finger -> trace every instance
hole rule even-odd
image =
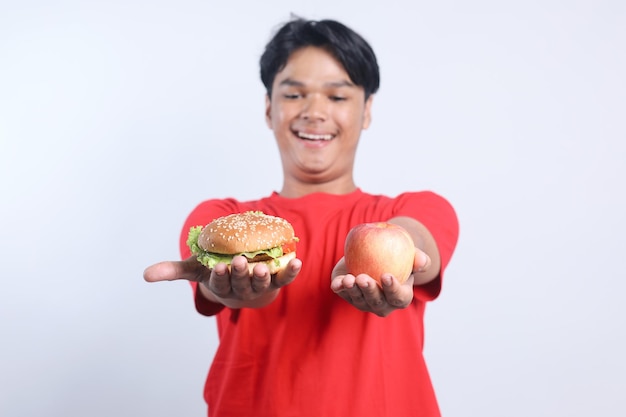
[[[284,286],[293,282],[302,269],[302,261],[296,258],[291,260],[290,260],[286,267],[273,276],[273,283],[275,287],[279,288]]]
[[[350,302],[356,307],[362,309],[367,306],[367,303],[364,296],[363,289],[367,289],[370,284],[368,280],[372,279],[366,275],[362,274],[354,278],[354,285],[345,288],[345,292],[348,296],[350,298]]]
[[[240,255],[233,257],[230,265],[230,269],[231,279],[233,278],[238,279],[243,278],[250,279],[250,271],[248,265],[248,261],[246,257]]]
[[[394,277],[389,274],[384,274],[382,281],[382,288],[386,302],[387,303],[395,308],[405,308],[410,304],[413,298],[413,276],[409,277],[409,279],[402,284]]]
[[[340,275],[333,278],[331,282],[331,289],[339,296],[347,302],[354,305],[351,294],[349,292],[355,285],[355,277],[350,274],[345,275]]]
[[[262,293],[268,290],[272,283],[272,278],[268,268],[265,264],[256,264],[253,269],[253,275],[251,281],[251,287],[253,292],[258,293]]]
[[[348,289],[354,286],[355,276],[349,274],[344,275],[339,275],[332,279],[331,284],[331,289],[336,293],[347,299],[346,295]]]
[[[384,294],[381,288],[377,282],[366,275],[362,276],[358,276],[356,282],[360,289],[363,296],[364,301],[370,308],[374,312],[380,312],[388,305]]]
[[[145,269],[143,274],[144,278],[147,282],[152,282],[169,281],[181,279],[186,279],[190,281],[201,281],[203,277],[210,275],[210,270],[201,264],[193,257],[192,257],[182,261],[165,261],[152,265]]]
[[[235,256],[231,262],[230,275],[230,283],[233,293],[237,295],[237,298],[243,299],[247,299],[251,298],[253,292],[251,284],[251,278],[247,260],[244,256]]]
[[[339,276],[333,277],[331,281],[331,286],[330,286],[332,291],[338,294],[343,288],[343,274]]]
[[[210,281],[201,283],[206,286],[209,290],[219,297],[224,298],[228,297],[232,292],[231,284],[230,280],[229,267],[224,263],[218,263],[214,268],[211,274]]]

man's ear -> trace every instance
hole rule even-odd
[[[365,102],[365,106],[364,110],[362,128],[364,130],[368,128],[371,122],[371,111],[373,99],[373,94],[368,97],[368,98]]]
[[[271,129],[272,129],[271,113],[271,101],[269,95],[265,94],[265,117],[267,126]]]

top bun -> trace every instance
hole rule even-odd
[[[229,255],[264,250],[280,246],[294,239],[295,235],[292,225],[283,218],[267,215],[259,211],[249,211],[229,215],[215,219],[204,227],[198,239],[198,245],[207,252]]]

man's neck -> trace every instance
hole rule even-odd
[[[291,181],[285,180],[282,189],[279,194],[284,197],[291,198],[296,198],[318,192],[341,195],[350,193],[356,190],[357,188],[352,178],[346,180],[344,179],[321,183],[306,183],[295,181]]]

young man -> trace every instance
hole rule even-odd
[[[180,236],[182,262],[163,262],[147,268],[143,276],[150,282],[179,279],[191,280],[198,312],[217,319],[220,342],[206,382],[205,393],[209,416],[295,416],[300,417],[439,416],[439,410],[423,357],[423,316],[426,303],[439,295],[444,270],[457,243],[458,225],[454,210],[446,200],[431,192],[404,193],[394,198],[364,193],[354,182],[353,166],[360,133],[370,125],[372,100],[380,82],[375,54],[363,38],[339,22],[294,20],[284,25],[268,44],[261,60],[261,77],[266,89],[266,122],[275,135],[281,157],[284,177],[282,189],[258,201],[240,202],[234,199],[210,199],[198,205],[188,217]],[[300,239],[297,250],[298,259],[292,259],[285,270],[272,276],[265,265],[257,265],[250,275],[245,257],[234,257],[230,269],[222,263],[209,270],[195,261],[185,243],[190,226],[204,225],[219,216],[256,209],[289,220]],[[381,287],[368,275],[348,275],[342,256],[346,234],[357,224],[387,220],[406,228],[416,245],[412,276],[402,284],[390,274],[383,275]]]

